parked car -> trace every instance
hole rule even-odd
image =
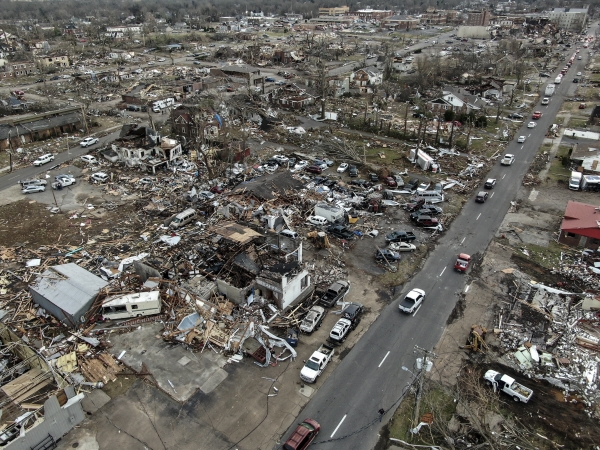
[[[415,240],[417,236],[413,232],[409,232],[397,230],[385,236],[386,242],[409,242]]]
[[[327,228],[327,231],[336,237],[343,239],[350,240],[354,239],[354,233],[342,225],[332,225]]]
[[[313,306],[308,312],[302,321],[300,325],[300,331],[307,334],[310,334],[321,326],[323,319],[325,315],[325,309],[320,306]]]
[[[369,173],[369,180],[372,182],[377,183],[379,180],[379,178],[377,174],[375,173]]]
[[[202,191],[198,192],[198,198],[203,198],[207,200],[211,200],[215,198],[215,194],[209,191]]]
[[[109,179],[109,175],[103,172],[96,172],[91,175],[91,179],[98,182],[103,183],[107,182]]]
[[[488,178],[485,183],[484,186],[484,188],[489,189],[493,189],[496,184],[496,179],[490,178]]]
[[[400,311],[411,314],[417,310],[424,300],[426,295],[424,290],[414,288],[410,291],[400,303],[399,306]]]
[[[375,256],[376,260],[380,261],[382,260],[386,260],[389,262],[398,261],[402,258],[399,252],[391,250],[392,249],[378,249]]]
[[[488,193],[485,191],[479,191],[475,199],[476,202],[480,203],[484,203],[487,201],[488,197]]]
[[[319,166],[315,165],[311,165],[311,166],[306,167],[305,171],[313,173],[320,174],[322,173],[322,168]]]
[[[275,78],[271,77],[266,77],[265,80],[265,82],[274,82],[276,81]]]
[[[353,166],[349,166],[348,171],[349,176],[352,177],[358,177],[358,171],[357,167],[352,165]]]
[[[587,107],[586,103],[580,103],[579,107],[577,108],[580,109],[585,109]]]
[[[44,185],[30,185],[23,188],[22,189],[22,193],[25,194],[44,192],[46,188]]]
[[[346,171],[348,168],[350,166],[346,163],[342,163],[338,166],[337,171],[338,173],[342,173]]]
[[[343,343],[352,329],[352,323],[349,319],[341,318],[336,323],[332,329],[330,333],[328,341],[334,343]]]
[[[501,165],[512,165],[514,162],[515,158],[513,154],[505,154],[502,160],[501,161]]]
[[[518,140],[517,138],[517,143],[524,143],[526,139],[526,136],[519,136]]]
[[[395,179],[392,177],[387,177],[384,179],[384,183],[389,187],[397,187],[397,183]]]
[[[415,250],[416,250],[416,246],[412,244],[405,242],[390,242],[388,246],[389,249],[395,252],[411,252]]]
[[[437,216],[443,214],[443,209],[440,207],[433,205],[424,204],[421,207],[418,211],[418,212],[422,212],[422,214],[430,215],[431,216]]]
[[[286,450],[305,450],[315,438],[318,434],[320,430],[320,424],[312,419],[306,419],[300,423],[284,444],[283,449]]]
[[[41,166],[54,160],[54,155],[50,154],[44,154],[36,159],[33,163],[34,166]]]
[[[289,159],[289,158],[283,155],[277,154],[272,157],[275,160],[280,164],[278,165],[284,165],[288,163]]]
[[[435,227],[439,225],[439,222],[437,218],[434,218],[428,215],[419,215],[419,216],[415,218],[411,217],[415,223],[416,226],[427,227]]]
[[[80,142],[80,146],[83,147],[88,147],[97,143],[98,143],[98,138],[94,137],[88,137],[86,138]]]
[[[350,302],[352,303],[347,303],[342,311],[342,318],[349,320],[352,324],[353,330],[359,324],[361,320],[361,316],[363,312],[363,305],[356,303]]]
[[[508,115],[508,118],[513,119],[523,119],[524,117],[523,115],[516,113],[512,113]]]
[[[294,166],[293,170],[295,171],[299,171],[307,167],[308,167],[309,163],[306,161],[300,160],[302,161],[298,161]]]

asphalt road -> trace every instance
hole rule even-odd
[[[84,148],[79,146],[79,140],[69,139],[69,151],[64,151],[55,155],[54,161],[40,167],[36,167],[32,165],[15,171],[4,176],[0,177],[0,191],[13,186],[20,180],[39,177],[44,178],[45,174],[53,167],[79,157],[87,153],[91,150],[95,150],[114,140],[119,136],[120,130],[100,138],[97,144]]]
[[[469,289],[463,275],[455,272],[452,268],[458,253],[483,253],[503,220],[529,166],[543,141],[546,131],[552,124],[567,91],[572,92],[572,80],[576,72],[583,71],[587,58],[587,50],[582,49],[583,60],[575,62],[555,92],[552,102],[547,106],[538,105],[535,109],[544,113],[533,129],[526,128],[530,117],[525,119],[521,128],[514,136],[527,135],[526,144],[517,144],[515,140],[508,146],[506,152],[515,154],[516,160],[512,166],[500,166],[499,159],[488,174],[499,181],[485,204],[474,203],[476,192],[440,240],[433,255],[426,262],[423,268],[397,298],[387,307],[317,392],[301,413],[299,420],[309,417],[321,423],[321,432],[312,445],[319,449],[372,449],[377,442],[381,425],[377,411],[381,408],[393,411],[404,389],[414,376],[400,367],[405,366],[415,372],[415,344],[430,351],[438,341],[445,327],[446,322],[458,299],[458,294]],[[425,289],[427,296],[421,308],[411,315],[401,314],[398,309],[399,300],[412,288]],[[297,424],[293,424],[282,439],[287,438]],[[384,419],[389,420],[391,412]]]

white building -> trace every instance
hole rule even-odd
[[[547,13],[551,21],[557,25],[559,29],[576,32],[580,32],[586,27],[588,16],[588,6],[584,6],[583,8],[555,8]]]

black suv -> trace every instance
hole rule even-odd
[[[348,173],[350,177],[357,177],[358,175],[358,170],[356,166],[351,165],[348,170]]]
[[[332,235],[341,239],[343,239],[350,240],[354,238],[354,233],[346,228],[345,226],[341,225],[332,225],[327,228],[328,232],[332,234]]]
[[[361,319],[360,317],[363,312],[363,305],[356,303],[348,303],[342,311],[342,318],[348,319],[352,324],[352,328],[354,328],[359,324]]]
[[[374,173],[370,173],[369,176],[369,180],[372,182],[378,182],[379,180],[379,179],[378,175]]]
[[[508,118],[515,119],[521,119],[525,118],[520,114],[516,113],[512,113],[508,115]]]

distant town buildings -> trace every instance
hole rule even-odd
[[[577,32],[583,30],[587,23],[589,5],[582,8],[555,8],[548,12],[548,15],[551,21],[556,24],[559,29]]]
[[[341,16],[345,15],[349,13],[349,7],[347,6],[341,6],[341,7],[319,8],[319,16]]]
[[[481,10],[479,11],[468,11],[467,19],[465,25],[470,26],[488,26],[490,21],[490,12],[487,10]]]

